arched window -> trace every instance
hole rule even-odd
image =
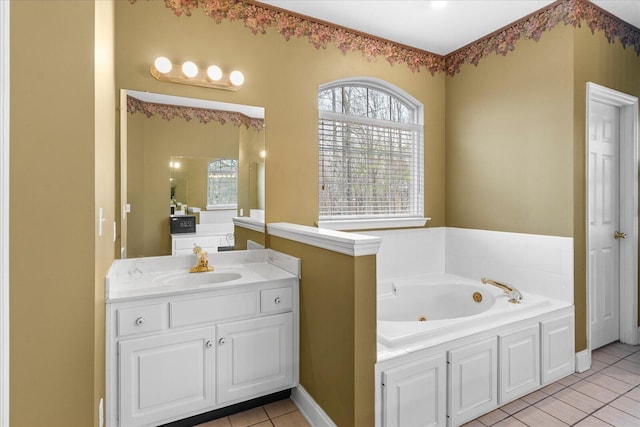
[[[423,192],[423,146],[422,105],[398,89],[376,80],[358,79],[335,82],[321,87],[318,94],[319,202],[319,227],[349,229],[424,225]]]

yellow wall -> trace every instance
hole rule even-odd
[[[404,65],[391,66],[382,59],[370,63],[358,53],[344,55],[336,48],[317,50],[306,40],[294,39],[287,41],[273,30],[264,35],[254,35],[239,22],[224,21],[218,24],[197,9],[191,16],[177,17],[160,2],[141,1],[132,5],[127,2],[116,2],[116,23],[117,45],[116,55],[118,87],[236,103],[263,106],[266,110],[265,144],[268,155],[266,165],[266,222],[288,221],[306,225],[314,225],[318,213],[317,162],[317,91],[319,85],[341,78],[359,76],[378,77],[398,86],[420,100],[425,106],[425,213],[432,218],[431,226],[444,226],[444,78],[442,74],[431,76],[426,70],[414,74]],[[239,92],[215,90],[156,81],[149,73],[149,66],[158,55],[168,56],[177,64],[189,59],[201,64],[216,63],[226,70],[239,69],[245,74],[245,84]]]
[[[264,163],[264,158],[260,158],[260,152],[265,149],[265,131],[256,132],[254,130],[241,127],[239,133],[239,166],[238,189],[238,206],[239,212],[243,212],[241,216],[249,216],[251,209],[264,209],[264,205],[260,205],[260,200],[264,198],[264,184],[259,188],[258,181],[258,163]],[[261,191],[262,197],[259,196]]]
[[[250,240],[264,247],[268,246],[266,242],[266,237],[264,233],[242,227],[234,226],[234,250],[243,250],[247,249],[247,241]]]
[[[573,110],[572,59],[573,37],[571,27],[560,26],[544,34],[540,41],[519,41],[515,50],[506,56],[492,55],[485,59],[477,66],[465,65],[457,76],[447,78],[446,139],[446,226],[572,237],[573,229],[572,183],[573,151]]]
[[[11,89],[10,147],[11,155],[10,188],[10,423],[12,427],[67,426],[91,426],[97,419],[97,404],[104,391],[104,296],[102,282],[112,259],[111,225],[113,221],[114,129],[113,75],[109,31],[113,27],[108,11],[112,4],[108,2],[95,6],[93,2],[11,1]],[[97,238],[97,207],[105,208],[106,236]],[[106,53],[95,50],[96,31],[100,32],[98,46],[105,47]],[[96,107],[96,96],[106,96],[106,102]],[[100,62],[101,72],[95,71],[94,60]],[[101,10],[100,22],[96,22],[97,7]]]
[[[193,120],[188,122],[182,119],[166,120],[157,115],[148,118],[143,114],[128,114],[127,120],[128,138],[128,202],[131,206],[131,212],[128,216],[127,257],[171,255],[171,244],[169,228],[170,200],[170,173],[169,162],[172,156],[207,158],[219,157],[238,158],[240,131],[238,127],[229,124],[223,125],[211,122],[205,125]],[[206,181],[202,197],[197,207],[206,209]],[[197,199],[179,201],[189,203]],[[201,177],[206,177],[206,167]]]
[[[116,153],[115,148],[116,126],[116,113],[114,51],[114,25],[115,11],[113,1],[96,1],[95,6],[95,115],[95,172],[94,176],[95,186],[95,211],[104,208],[104,235],[95,239],[94,302],[94,362],[93,379],[94,383],[93,406],[93,425],[97,426],[99,422],[99,402],[105,395],[105,276],[114,259],[113,226],[118,209],[115,203],[115,193]]]
[[[375,256],[354,257],[299,243],[277,237],[269,236],[269,247],[301,259],[302,270],[300,285],[300,383],[338,426],[374,426],[374,367],[376,359],[376,275]]]
[[[592,82],[640,98],[640,59],[631,48],[624,49],[620,43],[609,44],[603,34],[598,32],[593,36],[588,28],[574,29],[575,45],[573,60],[574,77],[573,88],[575,94],[573,107],[574,111],[573,123],[574,129],[574,173],[573,177],[574,193],[574,274],[576,314],[576,350],[586,348],[586,239],[585,235],[586,225],[585,189],[586,175],[585,169],[586,113],[586,82]]]

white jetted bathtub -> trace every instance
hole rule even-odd
[[[519,304],[509,303],[509,297],[500,289],[491,285],[484,284],[479,280],[473,280],[443,273],[435,273],[394,280],[391,285],[392,293],[378,297],[378,341],[388,347],[395,347],[423,340],[431,340],[445,334],[465,335],[464,326],[489,325],[494,322],[502,323],[526,317],[531,314],[551,305],[551,300],[535,295],[522,292],[523,298]]]
[[[376,366],[377,427],[430,426],[457,426],[573,372],[575,366],[573,305],[524,292],[520,303],[512,303],[502,289],[482,282],[442,273],[436,273],[392,280],[389,292],[378,297],[377,310],[378,362]]]

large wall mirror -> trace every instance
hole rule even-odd
[[[122,207],[120,256],[125,258],[172,255],[172,240],[170,230],[170,215],[187,215],[196,217],[196,233],[221,234],[232,246],[233,217],[243,216],[264,219],[264,171],[265,151],[264,108],[129,90],[121,90],[121,199]]]

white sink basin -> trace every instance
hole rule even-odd
[[[231,281],[239,279],[243,276],[242,275],[234,272],[214,272],[194,273],[185,273],[165,278],[161,281],[166,285],[190,285],[194,286],[207,285]]]

